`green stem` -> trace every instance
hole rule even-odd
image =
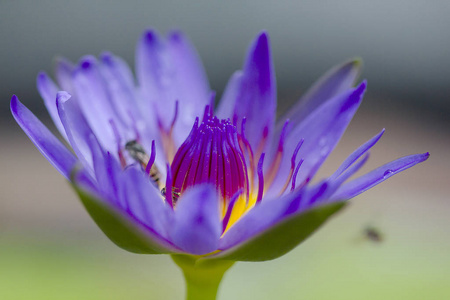
[[[233,265],[234,261],[228,261],[216,260],[212,261],[208,260],[198,260],[199,257],[184,255],[172,255],[172,258],[177,265],[182,269],[185,279],[187,288],[187,293],[186,300],[215,300],[217,295],[218,288],[225,272]]]

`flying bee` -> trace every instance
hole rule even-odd
[[[384,239],[382,232],[378,229],[372,226],[367,226],[364,230],[364,236],[369,240],[373,242],[378,243],[382,242]]]
[[[174,187],[172,187],[172,200],[175,205],[177,201],[181,194],[180,192],[177,192],[178,188]],[[165,198],[166,194],[166,187],[163,187],[161,190],[161,193]]]
[[[125,148],[131,157],[142,166],[143,169],[146,169],[148,163],[150,159],[150,158],[141,144],[139,144],[136,140],[132,140],[128,142],[127,142],[125,146]],[[159,182],[161,177],[161,175],[158,169],[155,164],[153,164],[150,169],[149,174],[150,177],[153,182],[158,186],[159,186]]]

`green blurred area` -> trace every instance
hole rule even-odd
[[[363,110],[355,119],[337,150],[330,158],[320,176],[330,174],[351,151],[385,126],[389,130],[373,151],[371,158],[363,173],[383,163],[408,154],[430,151],[432,155],[427,162],[395,177],[351,201],[351,205],[333,218],[313,236],[293,251],[277,260],[261,263],[237,263],[226,274],[220,290],[219,300],[234,299],[316,299],[351,300],[370,299],[395,300],[450,299],[450,209],[448,176],[450,169],[450,162],[447,157],[450,144],[448,133],[436,124],[424,121],[412,114],[409,119],[394,111],[379,114]],[[4,172],[0,172],[0,300],[52,299],[112,300],[117,299],[184,299],[184,283],[180,272],[168,256],[135,255],[119,249],[106,238],[88,216],[67,183],[45,160],[15,125],[1,132],[0,161]],[[376,229],[383,237],[380,242],[369,239],[365,232],[368,227]]]
[[[385,224],[380,231],[386,236],[382,242],[374,242],[365,237],[352,208],[328,223],[314,236],[298,248],[278,260],[262,263],[237,263],[227,274],[222,285],[219,299],[393,299],[446,299],[450,294],[448,282],[450,275],[449,245],[422,243],[418,240],[406,240],[400,237],[408,234]],[[8,236],[0,240],[0,299],[173,299],[183,299],[184,285],[181,273],[167,256],[136,255],[124,252],[102,237],[95,241],[76,240],[68,241],[67,237],[54,240],[23,236]]]
[[[165,257],[140,257],[114,250],[113,245],[101,245],[92,241],[88,245],[82,241],[77,241],[84,244],[78,248],[74,243],[71,247],[51,240],[36,240],[32,237],[4,238],[0,244],[0,263],[2,267],[0,274],[0,299],[173,299],[177,295],[180,299],[182,292],[179,288],[173,289],[171,280],[168,276],[171,272],[181,279],[174,267],[166,268],[170,261]]]

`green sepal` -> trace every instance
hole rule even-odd
[[[164,245],[165,241],[155,235],[149,230],[134,222],[111,206],[98,199],[78,186],[74,183],[71,184],[77,193],[83,205],[97,225],[110,240],[118,246],[123,249],[133,253],[144,254],[165,254],[177,252],[167,246]]]
[[[274,226],[262,232],[256,236],[243,243],[228,250],[203,258],[206,259],[219,259],[237,261],[265,261],[277,258],[285,254],[294,248],[308,237],[324,223],[331,216],[344,207],[345,202],[337,202],[320,206],[304,212],[287,218]]]
[[[171,256],[174,261],[181,269],[185,278],[186,284],[186,300],[212,300],[216,299],[218,289],[224,274],[234,263],[234,261],[220,260],[203,260],[201,256],[181,255],[172,254]]]

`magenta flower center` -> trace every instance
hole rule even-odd
[[[244,157],[239,145],[236,127],[227,119],[221,120],[209,113],[206,112],[201,123],[197,119],[188,137],[176,152],[174,159],[171,165],[172,181],[172,187],[175,192],[181,193],[193,185],[204,183],[211,183],[215,185],[222,199],[229,201],[237,192],[248,193],[249,183],[247,169]]]

